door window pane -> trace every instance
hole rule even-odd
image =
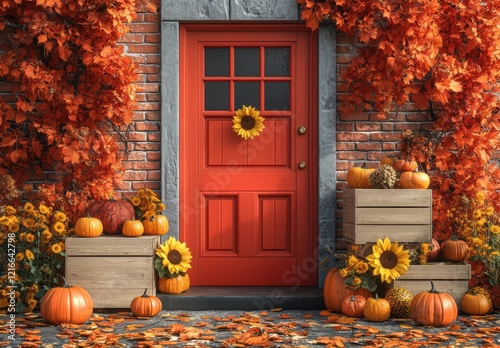
[[[243,106],[241,105],[247,105],[245,106],[251,105],[254,107],[259,108],[260,104],[260,87],[259,89],[260,83],[258,82],[235,82],[234,87],[235,85],[235,103],[234,105],[237,110]]]
[[[265,110],[290,110],[290,86],[288,81],[283,82],[265,82]]]
[[[229,82],[205,82],[205,110],[229,110]]]
[[[241,77],[242,76],[260,76],[259,66],[260,56],[259,51],[261,50],[257,47],[253,48],[234,48],[235,62],[235,76]]]
[[[265,76],[271,76],[290,77],[290,48],[265,48]]]
[[[205,47],[205,76],[214,76],[225,77],[229,76],[229,48],[219,48]]]

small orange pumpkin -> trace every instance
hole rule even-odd
[[[169,229],[169,222],[166,216],[162,215],[154,215],[149,218],[143,219],[142,223],[144,227],[144,234],[149,235],[162,235],[167,233]]]
[[[417,162],[413,160],[403,159],[399,159],[394,163],[394,167],[396,170],[403,171],[413,171],[417,170],[418,166],[418,164]]]
[[[446,260],[451,261],[463,261],[467,259],[470,253],[468,245],[465,241],[457,239],[456,236],[452,236],[452,238],[445,241],[441,243],[440,252],[441,257]]]
[[[436,238],[432,238],[431,247],[429,252],[427,255],[427,260],[430,261],[437,260],[439,256],[440,252],[440,245]]]
[[[352,295],[345,298],[342,303],[342,313],[347,316],[360,318],[364,316],[364,309],[366,301],[365,297],[358,295]]]
[[[368,321],[381,322],[388,320],[390,316],[391,312],[391,307],[389,302],[383,298],[379,298],[377,293],[375,298],[371,297],[366,300],[364,308],[364,316]]]
[[[75,226],[75,234],[80,237],[97,237],[101,235],[103,231],[103,225],[101,221],[97,218],[88,216],[84,217],[78,219]]]
[[[141,221],[139,220],[128,220],[124,222],[122,229],[122,234],[125,236],[134,237],[143,235],[144,231],[144,227]]]
[[[93,302],[88,292],[84,289],[78,286],[69,286],[64,278],[64,286],[52,288],[46,292],[41,301],[40,308],[41,316],[49,323],[55,325],[59,325],[64,323],[69,324],[82,324],[88,320],[92,314],[93,310]]]
[[[431,282],[431,290],[418,293],[413,299],[410,306],[410,318],[419,324],[427,326],[445,326],[453,322],[458,317],[458,308],[454,299],[450,294],[436,291],[432,279]]]
[[[387,156],[383,158],[382,158],[380,162],[380,165],[385,165],[383,164],[389,165],[394,167],[395,161],[396,163],[396,158],[395,158],[391,156]]]
[[[430,184],[430,178],[428,174],[424,172],[410,171],[404,171],[400,176],[399,180],[399,184],[401,188],[408,189],[427,189]]]
[[[464,313],[468,315],[475,315],[479,316],[487,314],[490,310],[490,303],[487,297],[480,293],[471,293],[467,292],[461,299],[461,308]]]
[[[349,188],[370,188],[369,179],[370,175],[377,169],[373,168],[368,168],[364,165],[363,167],[352,167],[348,170],[347,175],[347,184]]]
[[[130,308],[134,316],[139,317],[153,317],[157,315],[161,311],[162,307],[162,303],[160,299],[155,296],[151,296],[147,295],[147,289],[145,289],[144,294],[141,296],[136,297],[131,301]]]
[[[188,274],[183,275],[179,275],[176,277],[163,277],[159,278],[158,283],[158,290],[163,293],[172,294],[179,294],[189,289],[190,285],[190,279]]]

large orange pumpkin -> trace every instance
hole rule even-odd
[[[399,182],[400,188],[409,189],[427,189],[430,184],[430,178],[427,173],[423,172],[405,171],[400,175]]]
[[[63,323],[72,324],[82,324],[89,319],[93,311],[93,302],[88,292],[84,289],[78,286],[70,286],[65,282],[64,287],[56,287],[51,289],[46,292],[41,301],[40,308],[41,315],[48,323],[55,325],[59,325]]]
[[[410,318],[419,324],[427,326],[445,326],[453,322],[458,317],[458,308],[454,299],[450,294],[436,291],[432,279],[431,282],[431,290],[418,293],[413,299],[410,306]]]
[[[88,207],[87,212],[88,215],[98,218],[102,223],[104,233],[113,235],[122,233],[123,224],[128,220],[135,219],[135,213],[133,205],[129,201],[123,200],[118,200],[110,199],[112,200],[101,201],[97,201],[93,203]]]
[[[366,298],[370,297],[371,295],[367,289],[361,288],[354,290],[346,288],[346,285],[343,278],[340,274],[338,268],[332,268],[327,274],[325,280],[323,290],[323,295],[325,304],[327,309],[333,312],[342,313],[342,303],[345,298],[349,296],[356,295],[360,295]]]
[[[169,222],[166,216],[162,215],[155,215],[143,220],[142,221],[144,228],[144,235],[162,235],[167,233],[169,229]]]
[[[370,175],[376,170],[375,168],[357,167],[352,167],[348,170],[347,177],[347,184],[349,188],[370,188],[369,179]]]

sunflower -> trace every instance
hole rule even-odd
[[[168,240],[158,248],[156,250],[156,254],[161,261],[163,269],[167,268],[169,273],[172,275],[187,272],[188,269],[191,268],[190,262],[192,257],[189,248],[187,248],[185,243],[182,243],[176,240],[174,237],[170,236]]]
[[[52,252],[55,254],[57,254],[61,252],[62,250],[61,246],[58,244],[53,244],[51,247]]]
[[[403,250],[404,246],[398,246],[398,242],[391,243],[387,236],[382,242],[381,238],[377,240],[377,244],[372,246],[372,254],[366,257],[373,269],[373,275],[380,275],[382,281],[385,281],[390,284],[393,280],[406,273],[410,264],[409,254],[408,250]]]
[[[253,139],[254,136],[258,136],[260,131],[261,133],[265,127],[263,123],[265,119],[261,117],[259,111],[253,107],[249,105],[248,107],[243,105],[242,109],[238,109],[235,116],[233,116],[233,131],[240,135],[243,139],[247,140],[249,138]]]
[[[56,222],[53,227],[54,231],[59,234],[61,234],[65,232],[66,226],[61,222]]]

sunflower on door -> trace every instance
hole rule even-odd
[[[253,139],[254,137],[259,135],[260,131],[261,133],[265,127],[263,123],[265,119],[261,116],[260,117],[260,112],[250,105],[248,106],[243,105],[242,108],[237,110],[235,116],[233,116],[233,131],[243,138],[245,141],[249,138]]]

